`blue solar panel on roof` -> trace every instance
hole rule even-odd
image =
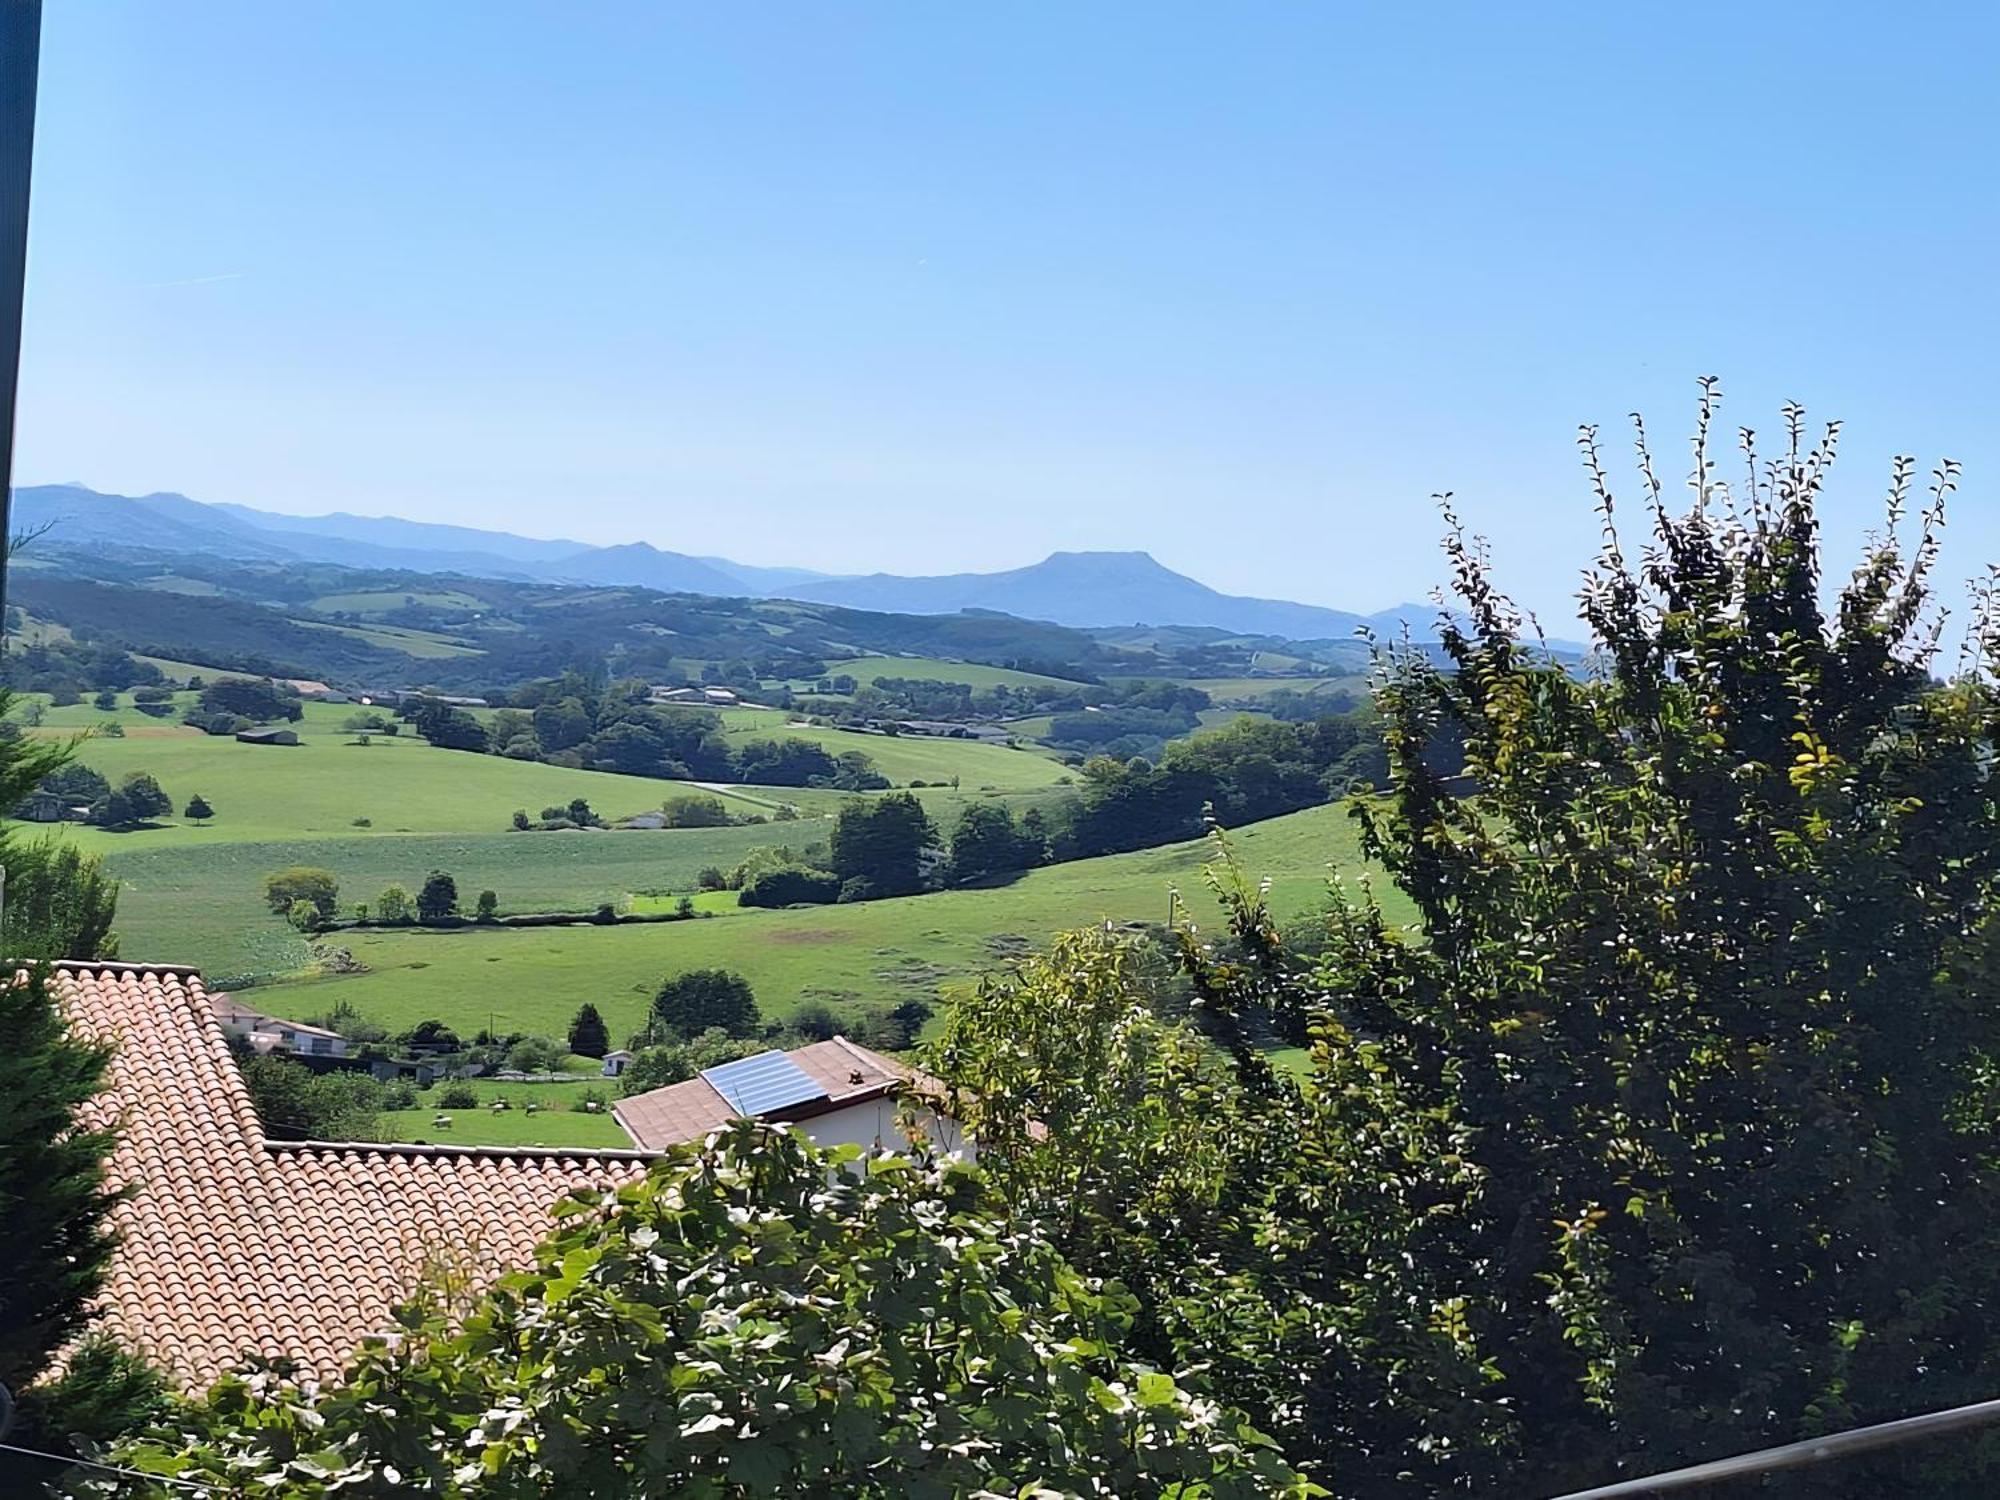
[[[772,1050],[744,1059],[703,1070],[701,1076],[742,1116],[761,1117],[774,1110],[827,1097],[823,1086],[804,1072],[784,1052]]]

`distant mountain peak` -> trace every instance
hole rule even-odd
[[[1028,566],[986,573],[830,577],[804,569],[749,566],[669,551],[641,539],[608,547],[346,511],[306,518],[233,504],[207,504],[170,491],[135,497],[104,494],[74,483],[16,489],[17,523],[57,522],[51,542],[67,546],[109,545],[172,553],[415,570],[577,585],[622,586],[722,597],[785,597],[867,610],[920,614],[996,613],[1076,627],[1172,626],[1211,627],[1235,634],[1317,640],[1349,637],[1362,625],[1390,634],[1408,623],[1413,639],[1434,639],[1437,608],[1405,605],[1367,615],[1268,598],[1228,595],[1173,570],[1145,550],[1057,550]]]

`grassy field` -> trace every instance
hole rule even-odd
[[[174,845],[355,837],[357,817],[370,819],[372,834],[503,832],[517,807],[531,813],[582,796],[601,814],[614,819],[651,808],[688,789],[684,784],[436,749],[407,731],[393,737],[374,736],[366,747],[339,726],[357,711],[352,705],[306,704],[297,747],[247,745],[137,713],[124,697],[116,713],[99,712],[86,703],[47,711],[40,735],[77,733],[114,719],[125,727],[124,738],[88,738],[77,758],[114,781],[133,770],[151,772],[180,809],[198,791],[215,807],[217,817],[201,828],[170,818],[169,826],[121,834],[77,826],[70,834],[81,848],[119,854]]]
[[[480,1103],[470,1110],[440,1110],[435,1104],[443,1085],[421,1092],[417,1108],[382,1112],[378,1117],[377,1138],[395,1142],[505,1146],[556,1146],[629,1148],[633,1143],[609,1112],[609,1104],[618,1097],[617,1081],[595,1076],[559,1083],[518,1083],[476,1079],[453,1085],[471,1089]],[[602,1112],[592,1113],[580,1109],[586,1093],[598,1096],[606,1105]],[[503,1100],[511,1107],[494,1111],[492,1105]],[[530,1102],[538,1106],[532,1115],[525,1108]],[[440,1115],[451,1123],[439,1126]]]
[[[296,863],[326,868],[338,876],[343,904],[372,900],[390,883],[415,891],[431,868],[451,871],[467,906],[486,888],[498,893],[502,911],[591,910],[604,901],[623,906],[631,893],[693,891],[699,871],[710,864],[727,870],[758,846],[825,838],[823,824],[798,824],[662,831],[385,835],[189,845],[141,845],[146,835],[130,835],[107,858],[123,884],[117,926],[126,957],[188,963],[230,979],[296,972],[311,962],[309,944],[267,911],[260,896],[264,874]]]
[[[388,590],[328,594],[314,599],[310,607],[319,612],[368,615],[392,613],[411,604],[430,608],[478,610],[483,606],[478,598],[461,592],[448,590],[421,590],[411,592]]]
[[[958,776],[962,787],[1019,790],[1053,786],[1066,771],[1059,762],[1034,749],[1014,749],[967,740],[909,735],[889,736],[829,728],[738,728],[725,726],[725,738],[735,745],[762,738],[795,737],[816,743],[836,755],[855,749],[868,756],[879,772],[900,787],[918,779],[931,784]]]
[[[1344,693],[1359,702],[1367,699],[1368,678],[1358,676],[1343,676],[1286,678],[1182,679],[1186,685],[1206,691],[1216,703],[1263,699],[1280,690],[1287,690],[1307,696],[1327,696]]]
[[[438,633],[382,624],[365,626],[345,625],[309,619],[294,619],[292,623],[315,629],[335,632],[374,645],[401,652],[414,658],[431,659],[481,655],[480,649]]]
[[[1083,684],[1046,675],[986,665],[937,659],[873,656],[828,662],[826,676],[849,675],[865,686],[880,677],[964,684],[977,690],[1000,686],[1021,687],[1048,687],[1063,690],[1079,688]],[[794,690],[810,690],[818,679],[793,683]]]
[[[1170,889],[1180,889],[1198,920],[1215,920],[1201,874],[1211,846],[1197,842],[1049,867],[1003,885],[850,905],[771,911],[738,909],[708,920],[629,927],[343,934],[369,973],[281,982],[258,990],[259,1002],[280,1013],[321,1014],[341,1000],[394,1029],[434,1016],[462,1029],[487,1026],[558,1035],[585,1000],[597,1004],[618,1041],[637,1027],[661,978],[672,973],[718,965],[748,977],[768,1017],[783,1017],[805,1000],[839,1007],[938,999],[1067,929],[1098,923],[1165,920]],[[1247,828],[1233,840],[1249,874],[1272,880],[1272,901],[1281,916],[1296,915],[1319,904],[1330,867],[1353,868],[1359,861],[1351,822],[1340,809],[1328,806]]]

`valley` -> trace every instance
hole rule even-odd
[[[1185,919],[1214,921],[1201,814],[1212,804],[1283,919],[1306,915],[1360,852],[1339,794],[1370,779],[1375,747],[1359,643],[1236,635],[1212,625],[1081,629],[1002,613],[890,614],[807,600],[654,593],[599,559],[599,582],[357,566],[295,556],[300,531],[278,529],[253,546],[227,527],[221,549],[163,554],[126,543],[46,549],[15,587],[12,720],[30,740],[74,742],[83,802],[133,782],[151,788],[143,816],[66,808],[45,834],[99,858],[118,883],[120,954],[190,964],[261,1011],[395,1036],[429,1021],[460,1036],[562,1039],[581,1006],[595,1006],[616,1046],[643,1027],[654,991],[677,975],[725,969],[751,986],[768,1036],[830,1024],[896,1047],[937,1026],[947,1005],[1063,931],[1096,924],[1158,934],[1179,891]],[[588,1058],[570,1058],[578,1083],[536,1087],[547,1108],[452,1110],[452,1139],[466,1144],[619,1144]],[[842,875],[841,838],[901,806],[915,808],[925,847],[903,874]],[[309,922],[266,904],[266,877],[295,868],[318,873],[330,895]],[[438,872],[450,875],[459,918],[397,926],[388,916]],[[428,1139],[441,1117],[423,1100],[369,1128]],[[767,871],[798,888],[750,904]]]

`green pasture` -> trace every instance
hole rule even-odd
[[[387,885],[400,884],[413,895],[431,868],[451,872],[468,909],[483,889],[495,890],[503,913],[546,910],[589,911],[606,901],[620,907],[634,891],[669,893],[695,890],[699,870],[711,865],[728,870],[759,845],[825,839],[824,824],[802,823],[713,829],[404,835],[376,834],[234,843],[146,844],[153,834],[128,834],[110,847],[106,862],[123,883],[117,922],[123,956],[140,960],[188,963],[233,981],[296,972],[311,963],[310,945],[264,906],[261,894],[264,874],[295,864],[323,867],[337,875],[343,907],[374,899]],[[343,945],[372,940],[365,934],[335,933],[326,940]]]
[[[419,1092],[419,1104],[410,1110],[380,1112],[376,1137],[382,1141],[461,1145],[629,1148],[633,1143],[610,1114],[610,1104],[619,1097],[617,1080],[602,1077],[596,1059],[571,1058],[574,1080],[549,1083],[504,1082],[485,1078],[453,1082],[450,1087],[471,1089],[479,1106],[468,1110],[439,1110],[435,1104],[446,1084],[440,1083]],[[595,1094],[606,1106],[598,1113],[585,1113],[580,1107],[586,1094]],[[511,1107],[497,1112],[491,1107],[502,1100]],[[441,1127],[436,1122],[441,1114],[452,1123]],[[530,1116],[524,1107],[532,1102],[538,1109]]]
[[[865,686],[878,677],[958,683],[980,691],[1000,686],[1049,688],[1071,690],[1087,686],[1076,681],[989,665],[931,658],[870,656],[828,662],[826,676],[849,675]],[[819,679],[792,683],[795,690],[810,690]]]
[[[449,590],[421,590],[415,591],[377,590],[327,594],[314,599],[310,606],[318,612],[362,615],[391,613],[412,605],[430,608],[480,610],[483,606],[479,598],[462,592]]]
[[[434,1103],[444,1085],[440,1083],[421,1093],[418,1108],[379,1113],[377,1137],[388,1142],[457,1145],[630,1148],[633,1143],[611,1115],[608,1104],[617,1098],[617,1080],[599,1078],[592,1082],[533,1084],[472,1080],[468,1084],[480,1098],[480,1106],[470,1110],[438,1110]],[[578,1108],[583,1092],[593,1089],[607,1101],[602,1113],[587,1113]],[[504,1099],[512,1107],[495,1112],[490,1105]],[[524,1106],[532,1100],[539,1107],[534,1115],[526,1112]],[[448,1126],[437,1125],[440,1116],[450,1121]]]
[[[348,933],[340,938],[370,970],[358,975],[286,980],[258,990],[259,1002],[282,1014],[322,1014],[341,1000],[394,1029],[434,1016],[464,1031],[487,1025],[559,1036],[580,1003],[595,1003],[618,1042],[638,1027],[663,976],[718,965],[748,977],[768,1018],[781,1019],[806,1000],[841,1008],[918,999],[933,1002],[1046,942],[1056,932],[1103,922],[1165,921],[1170,891],[1178,887],[1196,921],[1220,921],[1201,872],[1213,849],[1202,840],[1050,867],[1008,883],[874,902],[772,911],[739,908],[709,919],[625,927]],[[1329,870],[1356,868],[1360,861],[1351,819],[1329,806],[1254,825],[1232,839],[1248,876],[1272,881],[1271,900],[1281,918],[1294,917],[1320,904]]]
[[[836,755],[855,749],[868,756],[879,772],[900,787],[919,779],[931,784],[958,776],[962,788],[990,787],[999,790],[1021,790],[1054,785],[1065,770],[1058,762],[1034,749],[1014,749],[968,740],[909,735],[892,736],[821,727],[739,728],[725,726],[725,737],[734,746],[758,739],[795,737],[816,743]]]
[[[230,736],[210,736],[171,719],[155,720],[136,712],[127,695],[113,714],[97,711],[87,703],[47,711],[40,735],[84,732],[115,718],[125,729],[124,738],[90,737],[79,743],[77,759],[115,781],[134,770],[153,773],[179,809],[198,791],[218,814],[207,826],[191,826],[176,816],[161,827],[118,833],[74,826],[69,834],[81,848],[118,853],[176,845],[355,837],[357,817],[369,819],[371,835],[504,833],[516,808],[533,814],[580,796],[610,820],[652,808],[688,790],[687,784],[436,749],[405,726],[397,736],[373,735],[366,746],[340,725],[362,709],[352,705],[307,703],[298,747],[243,744]],[[763,810],[745,802],[739,811]]]
[[[1360,701],[1366,701],[1369,679],[1360,675],[1337,676],[1284,678],[1199,678],[1177,679],[1187,686],[1206,691],[1218,705],[1232,702],[1263,699],[1280,690],[1287,690],[1308,696],[1328,696],[1344,693]]]
[[[414,658],[432,659],[481,655],[480,649],[439,633],[383,624],[362,626],[341,624],[309,619],[294,619],[292,623],[314,629],[334,632],[374,645],[401,652]]]

